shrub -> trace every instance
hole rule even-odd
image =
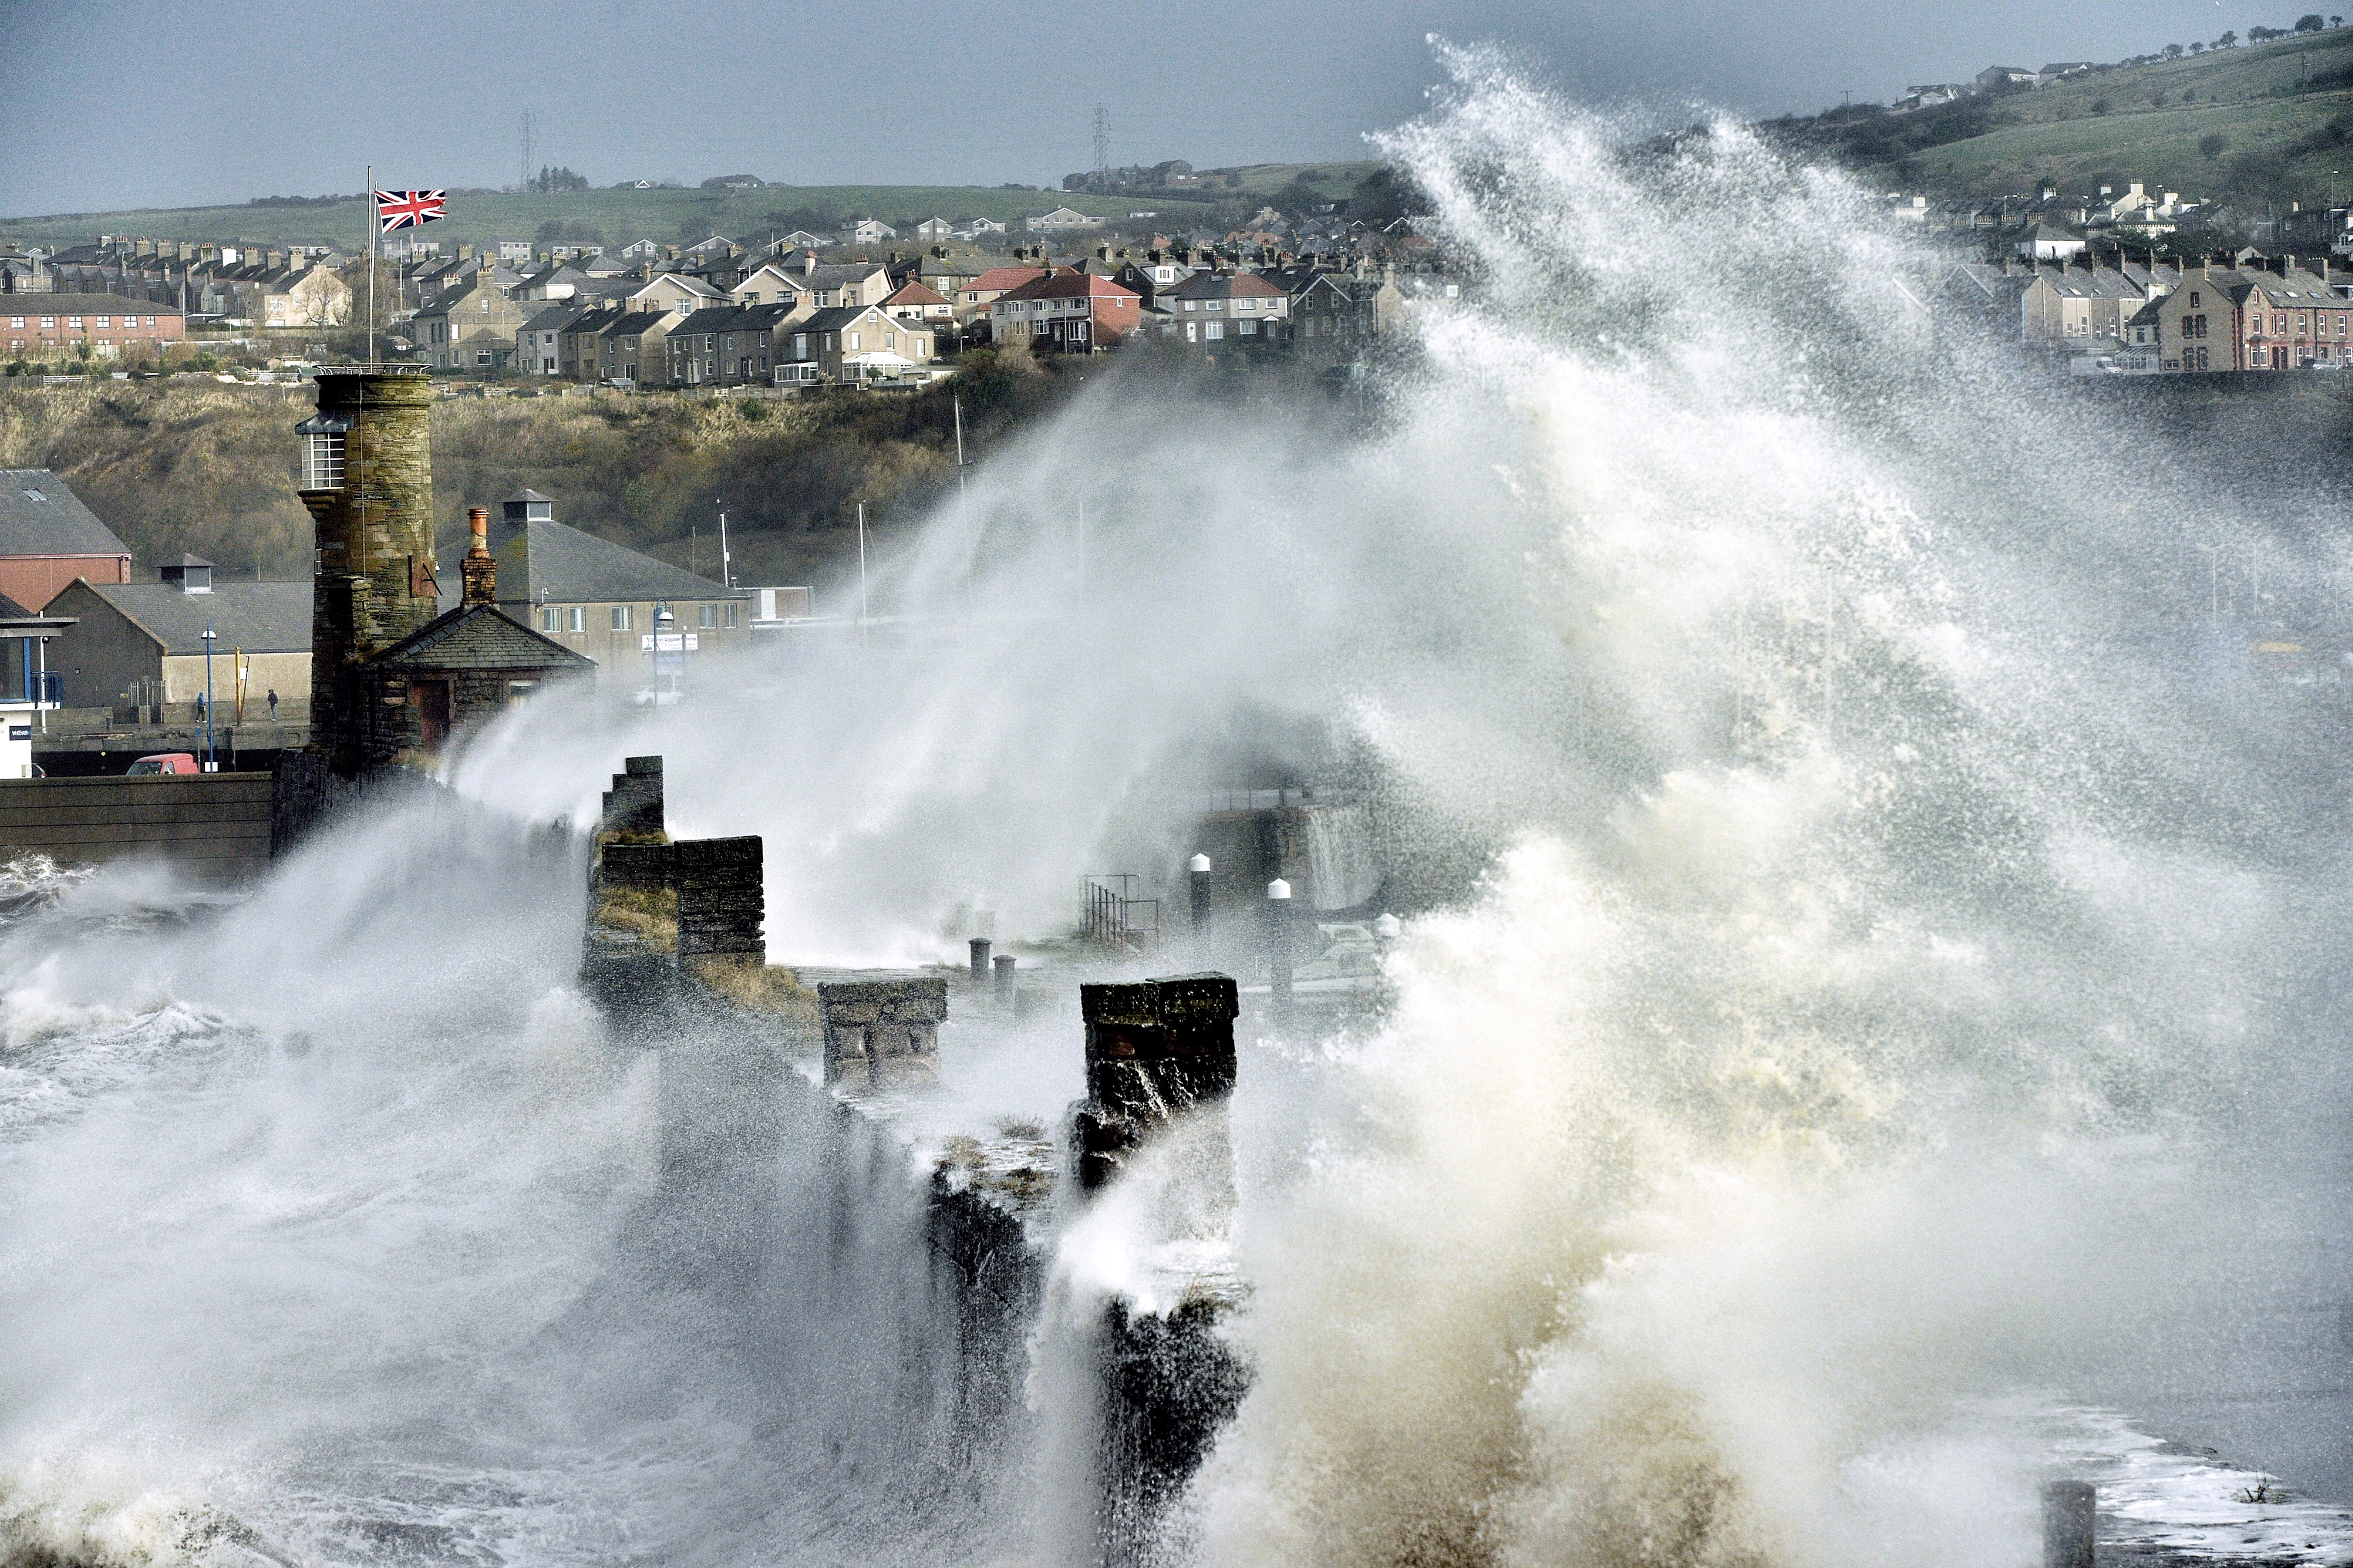
[[[2219,156],[2229,149],[2229,138],[2218,132],[2207,133],[2200,138],[2197,145],[2200,154],[2210,159]]]
[[[2092,113],[2095,115],[2105,115],[2110,112],[2112,106],[2110,100],[2105,98],[2094,100],[2090,106]]]

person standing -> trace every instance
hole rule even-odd
[[[279,703],[279,698],[273,688],[268,690],[266,700],[271,722],[275,722],[276,713]]]

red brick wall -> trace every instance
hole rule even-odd
[[[1124,296],[1094,296],[1092,301],[1093,334],[1097,342],[1107,346],[1116,346],[1139,325],[1141,300],[1132,294]]]
[[[0,593],[28,609],[38,611],[78,578],[108,584],[130,582],[128,556],[0,556]]]
[[[125,344],[174,342],[184,339],[183,319],[178,311],[126,297],[101,309],[83,296],[68,307],[35,295],[12,296],[0,302],[0,341],[7,344],[10,356],[38,353],[46,357],[70,351],[87,337],[95,350],[120,349]]]

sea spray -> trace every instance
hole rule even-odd
[[[1134,1274],[1074,1268],[1038,1329],[1033,1399],[983,1476],[943,1466],[954,1336],[904,1149],[840,1137],[771,1052],[681,1028],[617,1038],[575,994],[579,868],[533,856],[522,825],[585,812],[621,754],[668,754],[676,831],[764,834],[774,956],[928,963],[955,907],[996,910],[1000,940],[1060,932],[1109,845],[1186,853],[1187,793],[1340,771],[1371,814],[1400,913],[1387,1017],[1335,1037],[1246,1042],[1234,1103],[1233,1345],[1251,1390],[1172,1522],[1167,1554],[1208,1563],[1994,1563],[2025,1549],[2053,1403],[2132,1398],[2219,1421],[2200,1392],[2306,1387],[2344,1286],[2340,1133],[2312,1111],[2342,1089],[2343,726],[2334,688],[2233,685],[2218,583],[2328,636],[2342,563],[2304,524],[2337,502],[2019,372],[1936,295],[1947,258],[1882,221],[1867,192],[1725,123],[1660,142],[1548,100],[1493,55],[1467,53],[1429,116],[1393,141],[1464,270],[1409,312],[1369,414],[1285,381],[1265,401],[1117,363],[1050,427],[1002,447],[876,577],[907,621],[853,649],[792,650],[617,731],[553,700],[517,709],[448,770],[473,810],[411,806],[334,831],[226,901],[126,868],[90,879],[0,938],[0,979],[44,1020],[14,1056],[0,1209],[0,1467],[12,1551],[94,1552],[70,1521],[214,1506],[298,1557],[849,1563],[1083,1556],[1088,1310]],[[1067,1072],[944,1047],[958,1110],[1040,1114]],[[1156,1241],[1148,1209],[1111,1203],[1134,1227],[1095,1258],[1139,1258]],[[139,1019],[186,1020],[185,1036],[124,1049]]]

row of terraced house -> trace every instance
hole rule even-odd
[[[2189,263],[2149,258],[2137,262],[2007,266],[1971,264],[1955,268],[1947,281],[1947,294],[2006,332],[2013,326],[2021,342],[2083,375],[2353,370],[2353,272],[2328,258],[2270,257],[2243,252],[2229,258]]]

